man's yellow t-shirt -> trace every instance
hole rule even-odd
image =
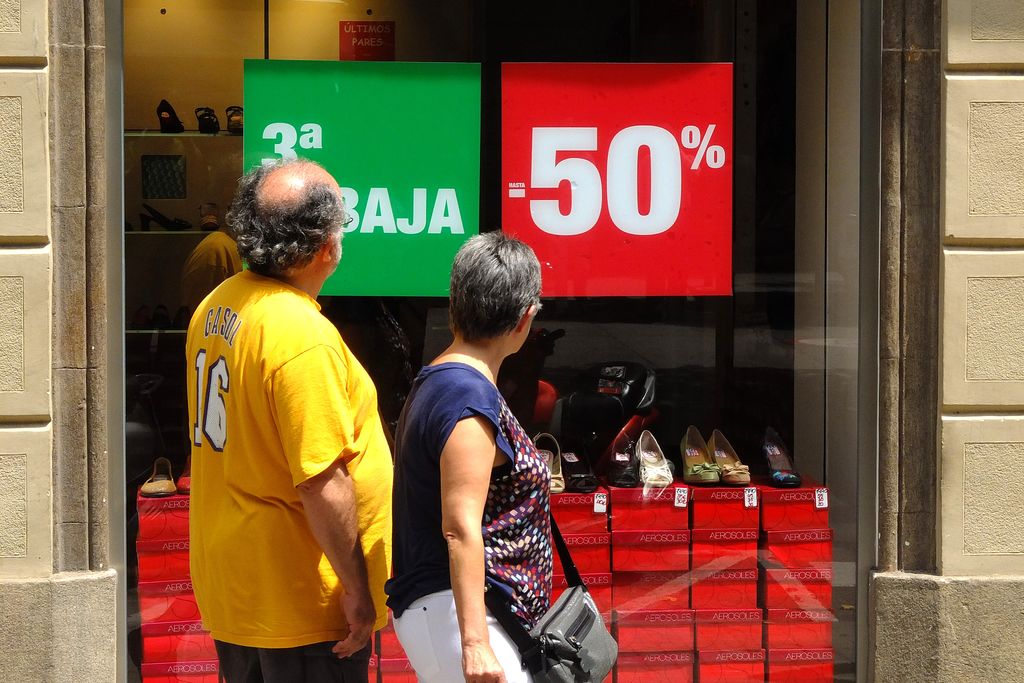
[[[191,319],[187,340],[188,394],[192,460],[190,548],[192,580],[204,624],[216,640],[250,647],[281,648],[341,639],[348,633],[340,602],[339,580],[312,534],[295,487],[343,458],[355,485],[359,528],[379,630],[387,621],[383,585],[391,569],[391,519],[392,459],[378,412],[375,386],[312,297],[279,281],[245,271],[226,280],[203,301]]]

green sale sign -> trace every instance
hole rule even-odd
[[[451,262],[461,243],[479,232],[480,72],[479,64],[246,60],[244,67],[244,164],[247,169],[271,159],[304,157],[322,164],[339,181],[347,210],[355,218],[345,229],[342,263],[321,291],[329,295],[404,296],[447,296]]]

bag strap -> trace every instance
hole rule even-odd
[[[516,618],[508,604],[508,597],[499,590],[487,585],[484,595],[485,604],[496,620],[516,646],[520,654],[521,662],[531,673],[535,674],[542,670],[543,647],[541,643],[532,637],[520,621]]]
[[[543,666],[543,644],[534,638],[512,612],[506,595],[501,591],[486,585],[484,594],[485,604],[519,650],[522,662],[532,674],[541,671]],[[549,513],[553,540],[560,559],[566,580],[569,587],[581,586],[586,590],[585,586],[556,523],[553,514]]]
[[[566,580],[569,587],[582,586],[584,585],[581,577],[572,558],[567,546],[557,526],[553,513],[549,513],[550,523],[555,547],[560,559]]]

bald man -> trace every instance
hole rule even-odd
[[[392,460],[378,411],[375,386],[321,311],[315,297],[342,258],[342,227],[347,220],[337,182],[321,167],[305,160],[259,167],[241,179],[228,219],[248,269],[225,280],[200,303],[189,325],[186,353],[190,375],[188,405],[192,428],[191,570],[195,593],[205,626],[215,641],[222,674],[229,683],[315,681],[367,682],[370,634],[387,623],[383,585],[390,573]]]

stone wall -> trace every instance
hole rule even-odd
[[[0,0],[0,311],[0,550],[0,681],[111,681],[116,679],[117,606],[115,573],[109,569],[107,489],[106,372],[105,160],[104,37],[102,0]]]
[[[1024,606],[1024,481],[1014,471],[1024,452],[1024,246],[1024,79],[1018,75],[1024,65],[1024,5],[1015,0],[926,0],[893,0],[884,3],[882,186],[879,508],[879,568],[870,585],[871,674],[877,683],[1024,681]]]

